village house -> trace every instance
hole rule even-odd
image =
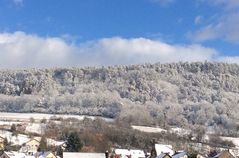
[[[229,151],[230,153],[230,155],[231,153],[234,157],[239,158],[239,148],[230,148],[230,149],[223,147],[219,148],[217,148],[218,153],[217,151],[216,154],[223,151]]]
[[[0,136],[0,150],[4,150],[4,139],[6,139]]]
[[[0,157],[1,158],[36,158],[32,156],[27,156],[23,153],[13,152],[15,151],[8,152],[4,151]]]
[[[155,158],[173,158],[167,153],[162,153]]]
[[[40,144],[40,141],[36,139],[30,139],[30,140],[23,144],[20,150],[18,151],[24,153],[27,155],[32,155],[37,152],[37,150]]]
[[[196,157],[197,158],[206,158],[208,156],[203,155],[205,154],[198,153]]]
[[[185,152],[175,152],[174,155],[171,156],[169,153],[162,153],[155,158],[188,158],[187,153]]]
[[[114,158],[128,158],[130,155],[130,150],[126,149],[115,149],[113,153],[114,154]]]
[[[156,144],[155,145],[155,149],[157,154],[157,158],[188,158],[187,153],[184,151],[174,151],[172,145]]]
[[[155,144],[155,149],[157,153],[157,157],[158,156],[163,153],[163,154],[167,153],[168,155],[172,156],[175,152],[173,149],[172,145],[157,144]]]
[[[217,154],[212,155],[210,153],[208,157],[209,158],[236,158],[228,151],[230,150],[225,150]]]
[[[187,153],[183,151],[181,152],[175,152],[173,156],[171,157],[174,158],[188,158]]]
[[[10,151],[8,152],[4,151],[0,157],[1,158],[59,158],[56,156],[51,152],[38,152],[33,155],[30,156],[25,154],[25,153],[16,152],[14,151]]]
[[[136,150],[120,149],[115,149],[113,153],[114,157],[115,158],[130,158],[128,157],[133,158],[145,158],[145,153],[141,150]]]

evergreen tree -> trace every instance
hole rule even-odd
[[[70,133],[67,139],[66,146],[66,151],[71,152],[79,152],[80,150],[83,146],[83,145],[77,132],[73,132],[71,133]]]

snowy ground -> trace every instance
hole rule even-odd
[[[239,148],[239,138],[229,137],[220,137],[224,140],[232,141],[233,142],[235,146]]]
[[[169,131],[173,133],[175,133],[181,135],[189,135],[191,132],[191,130],[189,130],[177,127],[174,127],[169,130]]]
[[[13,133],[8,131],[2,130],[0,130],[0,136],[4,138],[7,138],[8,142],[10,142],[15,145],[21,145],[29,140],[31,139],[26,135],[20,134],[16,135],[18,136],[14,136],[11,134]]]
[[[167,130],[157,127],[140,126],[132,126],[133,129],[138,130],[143,132],[152,133],[170,132],[175,133],[181,135],[186,135],[190,134],[191,131],[189,130],[184,129],[176,127],[170,128],[172,129]],[[235,138],[236,137],[220,137],[224,140],[228,140],[231,141],[235,144],[236,148],[239,148],[239,137]],[[205,135],[204,138],[205,140],[209,140],[209,136],[207,135]]]
[[[113,119],[101,117],[88,116],[84,115],[69,115],[51,114],[33,113],[14,113],[0,112],[0,121],[1,119],[0,124],[3,121],[7,121],[9,120],[14,121],[27,122],[31,119],[29,118],[33,118],[37,121],[44,119],[50,119],[51,117],[62,118],[64,119],[69,118],[75,118],[81,120],[82,120],[86,117],[87,118],[93,119],[100,118],[106,121],[111,122],[113,121]]]
[[[13,136],[12,134],[13,133],[8,131],[2,130],[0,130],[0,136],[4,138],[7,138],[8,141],[15,145],[21,145],[25,143],[31,139],[30,137],[29,139],[29,136],[22,134],[18,134],[17,136]],[[57,146],[62,144],[65,142],[61,141],[56,141],[52,139],[47,138],[47,142],[49,145],[53,145]],[[41,137],[35,137],[33,138],[39,141],[41,140]]]
[[[190,133],[192,131],[184,129],[183,128],[173,127],[168,130],[163,129],[159,127],[155,127],[141,126],[132,126],[133,129],[138,130],[143,132],[154,133],[169,132],[178,134],[182,135],[186,135]]]
[[[19,124],[19,120],[18,122],[16,121],[0,121],[0,125],[7,125],[11,126],[13,124]]]
[[[29,123],[26,127],[25,132],[28,133],[36,133],[41,135],[42,133],[43,135],[46,128],[46,124],[36,123]]]
[[[0,125],[6,125],[10,127],[13,124],[18,125],[16,124],[20,124],[26,126],[25,132],[28,133],[32,133],[43,134],[45,130],[45,124],[41,124],[40,121],[43,119],[50,120],[48,119],[57,118],[61,118],[65,119],[70,118],[74,118],[79,120],[83,120],[85,118],[95,119],[98,118],[104,119],[105,121],[110,122],[115,121],[112,119],[100,117],[97,117],[81,115],[58,115],[50,114],[32,113],[12,113],[0,112]],[[30,123],[30,119],[33,118],[35,122],[34,123]],[[57,120],[56,122],[58,122]]]
[[[138,130],[143,132],[152,133],[156,133],[167,132],[167,130],[160,128],[155,127],[141,126],[132,126],[133,129]]]

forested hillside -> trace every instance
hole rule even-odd
[[[208,130],[213,129],[217,132],[221,132],[229,134],[236,134],[239,129],[239,65],[234,64],[216,63],[211,63],[207,62],[203,63],[196,63],[149,64],[125,66],[117,66],[94,68],[96,67],[76,68],[29,69],[25,70],[0,70],[0,111],[19,112],[65,113],[77,114],[94,115],[115,118],[129,123],[145,125],[157,125],[164,126],[171,125],[189,128],[193,125],[207,127]]]

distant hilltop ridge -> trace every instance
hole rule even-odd
[[[212,129],[217,131],[237,134],[239,127],[239,65],[234,64],[203,62],[195,62],[191,63],[149,64],[122,66],[96,67],[74,68],[24,69],[26,70],[0,70],[0,110],[6,112],[34,112],[49,113],[72,114],[77,114],[108,117],[120,119],[130,123],[142,125],[170,125],[188,127],[195,125],[201,126],[207,129]]]

